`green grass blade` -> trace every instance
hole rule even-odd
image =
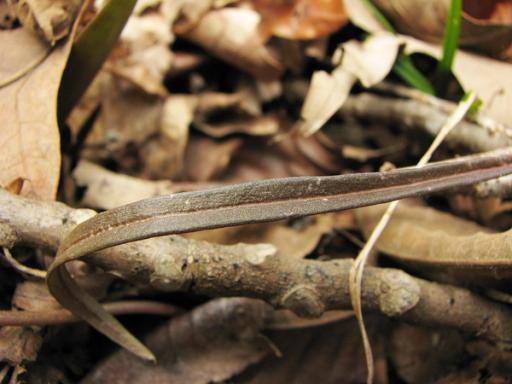
[[[370,11],[386,30],[390,31],[388,32],[396,33],[396,31],[392,25],[380,11],[372,2],[371,0],[362,0],[363,3]]]
[[[442,58],[438,63],[435,74],[435,81],[436,87],[440,96],[444,96],[446,92],[455,56],[459,42],[462,6],[462,0],[452,0],[447,21],[445,26],[443,46],[443,53]]]
[[[415,67],[410,57],[404,54],[400,54],[395,63],[393,70],[402,80],[411,86],[428,94],[432,95],[436,94],[434,88],[430,81]]]

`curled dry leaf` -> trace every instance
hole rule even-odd
[[[486,228],[465,220],[425,207],[414,207],[401,203],[377,244],[377,249],[395,258],[404,264],[421,273],[444,281],[455,282],[461,284],[476,284],[499,287],[506,286],[512,277],[512,271],[510,257],[509,241],[510,231],[495,234]],[[368,236],[386,207],[382,205],[358,209],[356,213],[356,218],[363,232]]]
[[[298,126],[299,132],[306,136],[313,134],[325,124],[344,103],[355,81],[359,79],[365,87],[369,87],[383,80],[393,66],[401,41],[396,37],[387,33],[380,33],[372,36],[362,43],[351,41],[340,46],[341,62],[331,74],[324,71],[318,71],[314,73],[312,80],[301,111],[301,120]]]
[[[173,56],[169,48],[174,38],[169,27],[173,17],[162,13],[153,12],[142,16],[132,15],[124,28],[117,46],[105,68],[117,76],[132,82],[149,94],[163,96],[167,95],[167,91],[163,84],[164,78],[169,71],[172,65]]]
[[[279,77],[283,70],[283,66],[270,50],[264,44],[263,39],[259,36],[258,27],[260,20],[258,13],[250,9],[244,8],[223,8],[216,10],[211,10],[191,29],[180,35],[185,38],[200,45],[212,54],[242,70],[258,78],[271,80]]]
[[[13,180],[20,177],[27,180],[21,194],[29,194],[45,199],[54,199],[56,193],[60,170],[60,140],[56,113],[57,107],[57,98],[60,81],[73,40],[69,39],[65,44],[55,47],[51,54],[40,64],[29,73],[4,87],[0,88],[0,120],[2,124],[0,131],[0,143],[3,149],[0,158],[0,184],[6,185]],[[2,50],[10,48],[2,46]]]
[[[250,118],[240,118],[235,121],[215,124],[211,124],[204,122],[196,122],[195,127],[209,136],[216,138],[220,138],[237,133],[242,133],[255,136],[268,136],[277,134],[279,130],[279,121],[277,117],[272,115]]]
[[[256,0],[251,2],[252,6],[261,16],[260,33],[264,36],[269,36],[273,35],[289,39],[316,39],[330,35],[347,23],[347,19],[342,0],[292,0],[286,1],[264,0]]]
[[[464,1],[461,24],[460,46],[468,48],[498,54],[508,47],[512,42],[512,4],[508,1]],[[442,43],[446,20],[448,16],[450,5],[450,0],[439,0],[426,2],[419,0],[376,0],[375,5],[379,7],[392,22],[394,27],[401,33],[434,43]]]
[[[108,150],[114,152],[124,151],[128,144],[140,145],[150,136],[156,134],[159,130],[163,102],[161,98],[147,94],[131,83],[113,76],[108,76],[103,80],[101,96],[101,112],[95,122],[91,139],[91,143],[105,145]]]
[[[80,0],[10,0],[16,12],[18,18],[24,27],[40,35],[47,41],[53,45],[57,41],[65,37],[70,33],[74,18],[82,1]]]
[[[244,142],[238,138],[230,138],[218,143],[204,136],[194,136],[191,140],[186,153],[183,172],[187,179],[195,181],[209,181],[220,175],[226,169],[235,153],[237,153]]]
[[[194,96],[186,95],[172,95],[165,100],[162,110],[160,120],[160,128],[158,134],[150,138],[140,149],[140,154],[143,164],[142,175],[153,179],[168,179],[174,177],[182,171],[184,158],[189,136],[189,127],[193,119],[197,104],[197,100]]]

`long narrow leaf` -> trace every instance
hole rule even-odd
[[[117,41],[121,32],[135,5],[136,0],[110,0],[80,34],[74,43],[66,68],[63,75],[59,92],[59,103],[58,114],[60,122],[63,122],[92,81],[110,52]]]
[[[373,173],[320,177],[301,177],[252,182],[196,192],[190,192],[148,199],[110,210],[93,217],[79,225],[63,240],[56,257],[48,272],[47,279],[49,290],[63,306],[124,347],[141,357],[151,360],[153,355],[125,329],[115,318],[104,310],[101,305],[79,287],[70,276],[65,266],[67,262],[81,258],[90,253],[116,245],[156,236],[251,223],[262,222],[371,205],[413,196],[418,196],[465,185],[512,173],[512,152],[507,151],[430,165],[416,169],[410,168],[381,173]]]

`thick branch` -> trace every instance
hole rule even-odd
[[[265,300],[276,307],[288,308],[304,316],[318,316],[328,309],[346,309],[351,307],[348,284],[348,277],[351,261],[341,260],[324,262],[313,260],[299,260],[278,254],[274,246],[267,244],[226,246],[185,239],[179,236],[166,236],[123,245],[93,254],[88,258],[93,264],[115,273],[136,284],[148,284],[165,291],[186,290],[213,296],[246,296]],[[491,302],[465,289],[424,281],[395,269],[368,268],[364,275],[362,300],[364,310],[377,310],[389,316],[396,317],[418,324],[453,327],[491,339],[509,343],[512,332],[512,311],[503,305]],[[16,236],[15,243],[42,247],[55,251],[61,238],[79,222],[95,214],[90,210],[74,209],[60,203],[31,200],[0,190],[0,221],[14,230],[9,232],[8,242],[12,245],[12,236]],[[5,239],[0,238],[0,245],[8,245]]]

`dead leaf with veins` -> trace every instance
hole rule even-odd
[[[0,184],[6,184],[17,178],[24,178],[26,182],[22,190],[22,194],[36,196],[43,199],[54,199],[56,194],[60,170],[60,139],[57,118],[57,97],[61,78],[72,44],[71,38],[66,43],[55,47],[49,56],[30,72],[10,83],[0,88],[0,118],[2,125],[0,132],[0,144],[3,150],[0,156]],[[5,50],[10,48],[3,45],[0,49]],[[40,47],[36,47],[37,52],[42,52]]]

